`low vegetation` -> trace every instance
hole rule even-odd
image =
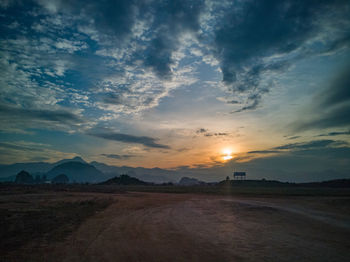
[[[106,196],[102,197],[74,194],[41,191],[41,193],[27,191],[20,194],[7,194],[6,190],[1,190],[0,215],[0,252],[3,258],[13,258],[14,252],[16,256],[21,254],[18,250],[44,247],[49,243],[61,241],[72,232],[77,229],[80,224],[89,217],[102,210],[112,203],[112,200]]]

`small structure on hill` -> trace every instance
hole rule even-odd
[[[234,180],[245,180],[246,178],[246,172],[233,172],[233,176]]]

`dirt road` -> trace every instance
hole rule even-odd
[[[349,199],[315,198],[243,198],[202,195],[145,193],[132,193],[121,195],[114,195],[115,203],[108,208],[87,221],[63,243],[49,249],[45,261],[171,261],[334,261],[348,261],[350,257],[349,230],[350,218]]]

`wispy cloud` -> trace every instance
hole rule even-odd
[[[348,143],[344,141],[326,140],[314,140],[312,141],[304,142],[287,144],[275,147],[274,148],[274,149],[281,150],[287,149],[290,150],[299,150],[315,148],[325,148],[329,146],[335,146],[344,145],[348,145]]]
[[[211,132],[207,129],[203,128],[200,128],[195,131],[195,133],[198,135],[202,135],[206,137],[210,137],[214,136],[218,137],[221,136],[229,136],[230,134],[226,132]]]
[[[52,148],[52,146],[48,144],[31,142],[25,141],[12,141],[10,142],[0,142],[0,157],[2,163],[9,163],[18,162],[18,159],[21,159],[21,162],[46,161],[50,161],[52,162],[60,160],[64,158],[73,158],[77,154],[58,151]]]
[[[114,154],[100,154],[103,156],[109,158],[116,159],[120,160],[129,159],[136,156],[133,155],[129,155],[123,154],[124,155]]]
[[[166,145],[158,143],[157,142],[158,139],[146,136],[137,136],[119,133],[113,132],[90,132],[87,134],[97,137],[109,140],[125,143],[131,143],[144,145],[144,146],[152,148],[166,149],[170,149],[170,147]]]
[[[77,112],[72,112],[65,108],[49,109],[21,108],[12,106],[0,105],[0,119],[3,124],[0,129],[5,131],[12,128],[32,129],[37,128],[54,129],[65,130],[65,131],[76,130],[86,123],[82,116]],[[18,123],[22,123],[19,126]]]
[[[325,134],[321,134],[317,136],[337,136],[346,135],[350,135],[350,129],[349,131],[345,131],[331,132]]]

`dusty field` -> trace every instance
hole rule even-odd
[[[350,197],[344,197],[249,197],[152,193],[134,193],[122,194],[76,193],[75,198],[86,198],[107,196],[114,201],[110,206],[85,220],[78,229],[64,239],[47,245],[38,249],[33,248],[33,243],[17,250],[17,258],[10,261],[348,261],[350,257]]]

